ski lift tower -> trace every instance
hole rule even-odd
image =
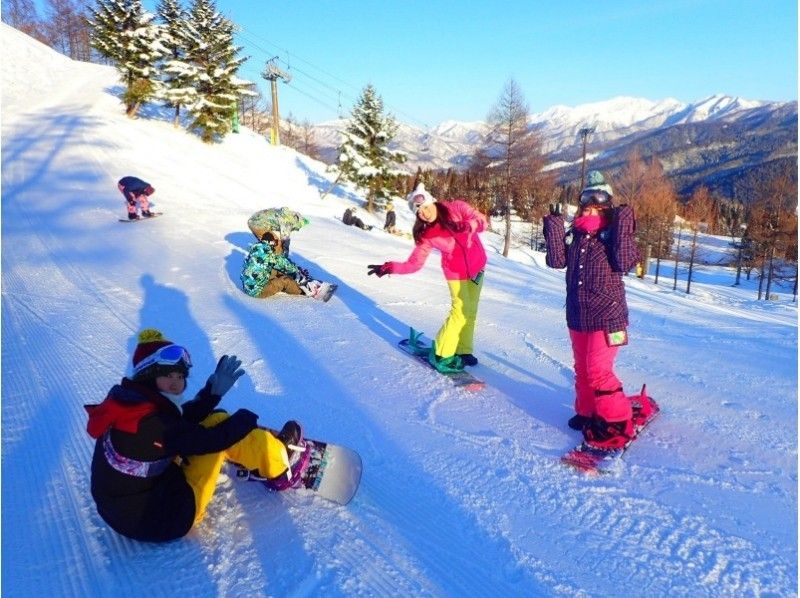
[[[595,132],[596,127],[592,126],[593,127],[584,127],[579,130],[578,133],[582,138],[582,152],[581,175],[580,187],[578,191],[579,195],[582,190],[584,186],[585,182],[586,149],[587,141],[587,137],[591,134]]]
[[[278,78],[282,79],[288,84],[291,80],[291,74],[280,69],[275,63],[278,57],[277,56],[267,61],[265,69],[261,76],[270,82],[271,86],[272,108],[272,122],[271,137],[270,141],[272,145],[280,145],[279,132],[280,123],[279,118],[277,83]]]

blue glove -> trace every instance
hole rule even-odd
[[[210,390],[211,394],[221,397],[230,390],[238,378],[242,376],[245,372],[240,367],[242,362],[234,355],[224,355],[218,362],[215,372],[209,377],[207,382],[210,386]]]

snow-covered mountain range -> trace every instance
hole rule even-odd
[[[651,135],[682,125],[717,127],[722,123],[734,123],[747,117],[754,128],[769,121],[769,116],[780,109],[794,114],[796,123],[797,103],[751,100],[723,95],[714,95],[694,102],[686,103],[671,98],[655,101],[642,98],[622,97],[572,107],[561,105],[554,106],[540,113],[530,114],[529,121],[531,128],[537,130],[542,138],[544,151],[549,155],[555,168],[567,167],[581,157],[582,141],[579,131],[584,128],[592,128],[587,147],[591,150],[590,159],[611,148],[617,142],[627,144],[646,135]],[[488,123],[447,121],[429,130],[401,122],[394,143],[408,154],[407,168],[411,173],[419,167],[426,169],[463,168],[488,130]],[[317,124],[315,128],[316,138],[322,150],[323,160],[330,162],[335,161],[340,132],[347,124],[346,118]],[[796,131],[794,131],[794,144],[790,143],[796,157]],[[663,148],[671,152],[674,148]]]

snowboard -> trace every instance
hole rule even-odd
[[[305,463],[297,481],[291,486],[287,480],[286,487],[280,491],[306,489],[318,496],[341,505],[346,505],[352,500],[359,486],[362,472],[362,460],[358,453],[351,449],[337,444],[304,438],[303,442],[306,449],[301,458]],[[271,491],[278,491],[274,485],[254,472],[239,468],[236,474],[238,478],[262,482]]]
[[[118,222],[129,223],[136,223],[144,221],[151,220],[155,218],[163,215],[163,212],[152,212],[152,215],[149,217],[141,217],[137,219],[133,220],[126,218],[124,219],[120,218]]]
[[[452,382],[454,386],[471,391],[477,391],[485,388],[485,383],[474,376],[469,372],[465,370],[451,373],[443,373],[438,371],[428,360],[431,344],[422,339],[422,333],[418,333],[412,327],[409,338],[403,339],[397,344],[402,350],[416,359],[419,363],[423,364],[433,371],[448,378]]]
[[[651,413],[646,417],[634,422],[634,435],[624,446],[617,449],[601,450],[588,446],[585,441],[561,457],[561,462],[582,472],[591,475],[611,474],[619,470],[623,457],[627,451],[660,412],[660,408],[654,400],[646,395],[646,384],[642,389],[638,397],[633,397],[632,402],[634,409],[644,401],[649,401],[653,408]]]

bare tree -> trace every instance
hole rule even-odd
[[[777,173],[765,183],[762,197],[753,205],[748,222],[747,235],[752,241],[756,264],[761,273],[758,292],[758,299],[762,299],[762,286],[766,281],[765,299],[769,299],[774,276],[787,277],[781,271],[784,265],[797,263],[797,182],[796,173],[787,168]]]
[[[2,21],[36,39],[41,42],[48,44],[48,37],[42,23],[39,18],[34,0],[2,0]]]
[[[645,268],[652,254],[659,258],[669,256],[672,244],[672,231],[677,210],[677,196],[673,185],[666,175],[660,162],[654,155],[650,160],[644,161],[637,149],[629,155],[625,166],[613,183],[616,203],[621,204],[628,204],[634,207],[637,223],[637,236],[640,253],[644,256]]]
[[[75,60],[87,61],[91,60],[91,51],[89,27],[82,7],[74,0],[46,0],[46,12],[47,20],[45,24],[49,45],[59,52]]]
[[[698,248],[698,234],[702,224],[708,226],[708,220],[715,217],[714,203],[708,190],[705,186],[699,186],[693,193],[689,200],[684,207],[684,217],[692,232],[690,247],[687,279],[686,294],[690,294],[692,280],[695,262],[697,258]]]
[[[320,160],[320,149],[317,143],[313,125],[309,120],[304,119],[300,125],[299,136],[299,145],[298,150],[304,154],[314,159]]]
[[[487,139],[487,144],[492,155],[496,155],[496,161],[492,168],[498,175],[499,184],[506,225],[503,256],[508,257],[511,237],[511,213],[515,192],[519,198],[522,177],[526,176],[529,166],[525,161],[531,150],[532,141],[529,136],[528,121],[529,109],[521,90],[514,80],[510,79],[506,84],[497,103],[489,114],[488,119],[491,129]]]

